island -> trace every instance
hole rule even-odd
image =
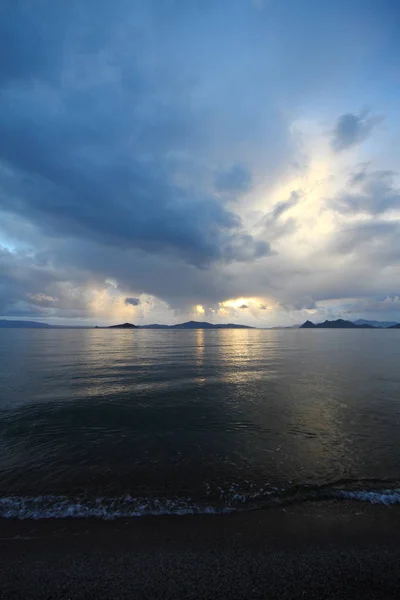
[[[171,329],[241,329],[254,329],[254,327],[238,324],[229,323],[227,324],[214,324],[207,322],[188,321],[183,323],[172,325],[157,324],[143,325],[136,325],[129,323],[127,323],[109,326],[108,328],[119,329]]]
[[[322,323],[318,323],[316,324],[308,320],[299,327],[309,329],[313,328],[344,329],[375,329],[375,327],[371,325],[363,323],[364,324],[357,324],[353,322],[341,319],[337,319],[332,321],[326,320]]]
[[[122,323],[124,324],[119,324],[110,326],[107,328],[122,329],[128,329],[137,328],[137,326],[133,324],[129,323]]]

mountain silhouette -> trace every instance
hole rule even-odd
[[[133,324],[129,323],[122,323],[124,324],[120,324],[109,326],[109,328],[126,329],[138,328],[137,327],[137,326]]]
[[[353,322],[357,325],[370,325],[377,328],[389,328],[398,324],[397,323],[396,321],[382,321],[372,320],[358,319]]]
[[[249,329],[253,327],[237,324],[228,323],[230,324],[213,324],[206,322],[189,321],[183,323],[172,325],[155,324],[147,325],[141,325],[139,326],[128,323],[121,324],[109,326],[108,328],[127,329],[135,328],[139,329]]]
[[[9,320],[4,319],[0,319],[0,328],[52,328],[52,326],[48,324],[41,322],[31,321]]]
[[[365,324],[356,324],[352,322],[341,319],[331,321],[327,320],[322,323],[315,324],[309,320],[304,323],[300,328],[323,328],[336,329],[334,328],[341,329],[367,329],[376,328],[371,325]]]

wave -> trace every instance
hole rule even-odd
[[[133,497],[129,494],[121,497],[70,497],[62,495],[16,496],[0,497],[0,518],[17,519],[35,519],[95,518],[106,520],[147,516],[176,515],[213,515],[263,509],[291,504],[325,500],[336,501],[342,500],[364,502],[372,504],[389,505],[400,504],[400,481],[391,480],[362,479],[364,480],[342,480],[318,486],[300,485],[277,488],[244,494],[230,489],[231,494],[221,489],[220,497],[212,502],[195,501],[191,498],[178,498],[174,499],[143,497]]]
[[[189,500],[180,500],[132,498],[128,496],[120,498],[104,497],[94,499],[80,498],[71,498],[64,496],[45,495],[34,497],[13,496],[0,498],[0,518],[31,519],[96,518],[108,520],[112,519],[145,516],[178,515],[213,514],[221,514],[233,511],[228,507],[221,508],[193,503]]]
[[[400,504],[400,488],[395,490],[368,491],[364,490],[353,491],[343,490],[337,492],[337,498],[348,499],[352,500],[365,501],[374,504],[391,505],[396,504]]]

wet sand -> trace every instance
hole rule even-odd
[[[351,599],[400,598],[400,507],[373,506],[356,502],[313,502],[285,507],[225,516],[147,517],[109,521],[88,520],[0,521],[1,598],[30,599],[162,599],[206,598],[247,599],[342,598]]]

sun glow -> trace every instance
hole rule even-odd
[[[253,314],[261,310],[272,310],[276,304],[264,298],[250,297],[238,297],[240,298],[229,299],[224,301],[219,304],[219,313],[227,315],[233,311],[242,310],[243,312],[248,311]]]
[[[221,303],[220,304],[220,305],[223,309],[228,308],[232,308],[236,309],[243,308],[243,310],[246,306],[248,308],[250,304],[255,302],[255,300],[256,299],[240,297],[242,298],[230,299],[225,301]]]
[[[128,321],[132,316],[132,307],[125,305],[124,298],[113,290],[107,289],[91,289],[91,299],[89,303],[89,309],[93,316],[99,318],[115,320],[124,320]]]

